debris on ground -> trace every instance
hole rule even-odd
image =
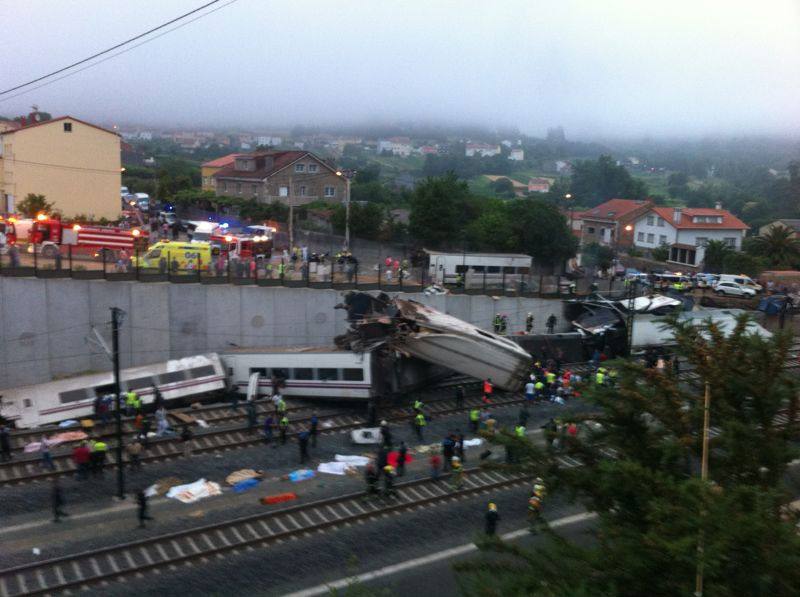
[[[202,478],[192,483],[175,486],[169,489],[166,495],[167,498],[173,498],[185,503],[192,503],[211,496],[221,495],[221,489],[219,484]]]
[[[352,455],[345,455],[335,454],[335,462],[343,462],[349,464],[353,466],[366,466],[369,462],[370,458],[364,456]]]
[[[288,480],[295,483],[313,478],[315,475],[315,471],[308,469],[301,469],[290,472],[287,476],[282,477],[283,480]]]
[[[242,481],[254,478],[258,479],[264,476],[263,471],[259,471],[252,469],[240,469],[228,475],[225,480],[227,484],[233,486]]]
[[[287,492],[285,493],[277,494],[266,496],[260,499],[262,504],[267,505],[275,504],[293,500],[298,498],[297,493],[291,492]]]

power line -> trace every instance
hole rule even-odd
[[[175,31],[234,3],[239,0],[230,0],[224,4],[177,25],[174,27],[131,46],[77,69],[50,80],[44,80],[57,74],[93,59],[95,57],[102,55],[162,28],[206,7],[221,0],[214,1],[145,33],[95,55],[63,68],[28,82],[0,92],[0,96],[33,84],[42,80],[40,84],[5,97],[0,97],[0,103],[13,99],[77,74],[158,39],[169,33]]]
[[[102,174],[111,174],[120,175],[123,171],[119,169],[113,170],[109,170],[90,168],[75,166],[70,166],[55,164],[37,162],[22,160],[14,158],[7,158],[8,164],[16,163],[36,166],[47,167],[76,171],[85,171]]]
[[[120,48],[183,19],[208,7],[220,1],[221,0],[213,0],[180,16],[118,44],[94,54],[88,57],[54,71],[0,92],[1,96],[46,79],[92,60],[96,58]]]

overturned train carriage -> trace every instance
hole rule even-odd
[[[390,299],[385,294],[374,297],[359,292],[348,295],[342,307],[347,309],[351,330],[335,340],[339,346],[353,350],[361,350],[382,344],[403,354],[479,379],[491,379],[496,386],[509,391],[517,391],[524,383],[531,364],[531,357],[525,350],[510,340],[479,328],[469,323],[412,300]]]

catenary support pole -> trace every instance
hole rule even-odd
[[[123,454],[123,443],[121,409],[121,396],[120,373],[119,350],[119,329],[123,312],[120,308],[111,307],[112,319],[112,351],[114,380],[115,402],[115,422],[117,474],[117,497],[120,499],[125,499],[125,488]]]

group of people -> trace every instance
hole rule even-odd
[[[399,260],[390,256],[387,256],[383,263],[385,279],[389,283],[391,283],[395,277],[400,281],[407,279],[410,265],[408,259]]]

